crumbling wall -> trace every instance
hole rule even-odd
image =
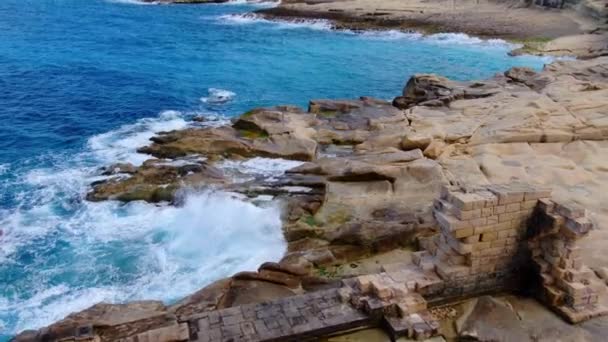
[[[600,282],[594,282],[595,277],[593,271],[583,264],[580,254],[580,249],[577,245],[580,239],[586,236],[594,226],[588,217],[585,209],[573,203],[564,204],[556,203],[548,199],[542,199],[538,204],[530,222],[528,245],[532,254],[532,260],[538,274],[540,287],[538,293],[540,299],[570,322],[576,323],[606,313],[606,308],[598,304],[600,288],[606,286]]]
[[[423,269],[433,268],[445,282],[444,288],[427,296],[435,300],[445,300],[455,297],[469,296],[489,292],[516,289],[519,285],[520,270],[528,256],[525,240],[528,220],[532,214],[539,199],[550,197],[550,189],[523,184],[511,184],[509,185],[494,185],[481,188],[467,189],[456,187],[444,187],[440,198],[434,202],[434,215],[440,228],[441,233],[425,244],[425,251],[419,252],[414,261]]]

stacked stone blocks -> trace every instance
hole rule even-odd
[[[427,310],[427,302],[417,290],[434,282],[440,282],[438,278],[430,279],[410,264],[394,264],[385,266],[382,273],[360,276],[345,282],[345,286],[341,290],[344,300],[371,316],[379,319],[387,329],[393,339],[404,337],[419,340],[427,339],[438,334],[439,324],[436,320]]]
[[[593,227],[585,209],[573,203],[556,203],[547,199],[540,201],[534,216],[534,222],[530,225],[528,245],[532,254],[532,259],[540,278],[541,287],[540,296],[543,301],[568,320],[575,323],[600,315],[608,313],[607,309],[599,303],[599,293],[604,284],[596,282],[593,271],[582,263],[581,250],[577,245],[579,240],[587,235]]]
[[[550,197],[550,189],[515,183],[508,185],[495,185],[470,189],[446,186],[442,190],[440,198],[434,202],[434,214],[441,233],[426,243],[424,251],[417,253],[414,262],[425,271],[432,267],[445,283],[443,292],[432,294],[437,297],[453,297],[478,293],[507,287],[513,283],[513,270],[519,266],[525,257],[522,242],[526,235],[527,223],[539,199]]]

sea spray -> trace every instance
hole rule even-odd
[[[23,239],[20,252],[10,255],[11,262],[19,263],[28,249],[39,251],[27,268],[16,272],[20,274],[7,274],[6,264],[0,268],[0,274],[17,278],[7,291],[16,295],[0,298],[0,318],[14,328],[14,333],[22,329],[40,327],[59,319],[72,312],[81,310],[99,301],[116,302],[139,299],[160,299],[171,302],[191,293],[208,283],[242,270],[255,270],[261,262],[280,259],[285,250],[285,243],[282,236],[279,204],[269,201],[262,207],[243,201],[240,197],[219,191],[207,191],[200,193],[187,193],[181,207],[134,202],[124,205],[114,202],[84,203],[66,222],[49,208],[36,208],[35,212],[21,213],[33,224],[43,229],[23,234],[17,234],[12,238]],[[27,222],[20,220],[19,224],[22,228]]]
[[[234,92],[225,89],[215,88],[208,88],[208,96],[200,98],[201,102],[205,103],[214,104],[223,104],[232,100],[236,95]]]

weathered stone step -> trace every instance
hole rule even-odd
[[[289,297],[273,301],[246,305],[200,314],[190,320],[190,340],[201,342],[230,341],[300,341],[361,327],[367,327],[375,324],[374,320],[364,313],[343,302],[336,289],[332,289],[307,294]]]

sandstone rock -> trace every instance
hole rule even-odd
[[[409,134],[404,137],[401,143],[401,148],[405,150],[409,150],[418,149],[423,150],[428,147],[432,140],[431,136],[422,135],[413,133],[415,134]]]
[[[396,107],[406,109],[419,104],[435,106],[443,105],[445,101],[449,101],[460,96],[464,96],[464,91],[457,86],[452,82],[446,78],[440,76],[429,74],[416,74],[411,77],[404,89],[401,97],[396,99],[393,103]]]
[[[168,308],[168,311],[173,313],[177,316],[179,320],[185,320],[194,314],[219,308],[225,295],[227,294],[232,282],[232,278],[226,278],[215,281],[194,293],[182,299]]]
[[[299,287],[300,283],[299,277],[291,274],[275,270],[263,269],[256,272],[240,272],[234,275],[232,279],[239,280],[244,280],[263,281],[276,284],[285,286],[289,288],[295,288]]]
[[[505,72],[504,75],[515,82],[526,83],[532,78],[538,74],[535,71],[530,68],[526,67],[513,67]]]
[[[246,280],[234,280],[227,294],[222,303],[223,307],[228,307],[252,303],[256,303],[274,299],[281,298],[294,295],[296,293],[284,286],[264,281]]]
[[[200,154],[211,158],[230,157],[251,157],[256,156],[273,157],[300,160],[312,160],[316,153],[316,142],[310,138],[313,132],[308,127],[314,119],[294,107],[274,107],[259,109],[246,113],[236,121],[232,127],[206,128],[194,128],[170,132],[152,138],[153,144],[137,150],[142,153],[148,153],[160,158],[174,158],[192,154]]]
[[[483,296],[476,299],[469,312],[466,312],[463,316],[459,318],[458,331],[460,338],[481,341],[531,341],[530,337],[523,332],[523,326],[513,309],[507,304],[495,298],[488,296]]]
[[[431,159],[437,159],[443,152],[446,147],[446,143],[440,140],[433,140],[427,147],[424,151],[424,156]]]
[[[102,168],[102,175],[113,175],[122,173],[129,174],[133,174],[136,172],[136,168],[133,164],[129,163],[118,163]]]
[[[71,314],[62,320],[40,330],[36,334],[29,332],[16,336],[15,341],[52,341],[83,336],[98,336],[101,341],[115,341],[147,331],[151,326],[159,328],[176,324],[176,316],[168,312],[163,304],[157,301],[137,301],[126,304],[110,304],[100,303],[80,312]]]
[[[178,163],[162,160],[149,160],[132,172],[130,177],[126,178],[118,177],[95,183],[92,191],[87,196],[87,200],[94,201],[113,199],[124,201],[144,200],[149,202],[172,201],[175,193],[180,187],[191,186],[202,186],[212,184],[221,184],[225,181],[222,171],[204,162],[194,162]]]
[[[306,268],[300,267],[296,265],[292,265],[281,263],[270,262],[266,262],[261,265],[258,269],[259,272],[266,270],[280,272],[299,277],[304,276],[308,274],[308,270]]]
[[[362,107],[364,105],[360,101],[352,100],[339,100],[321,99],[316,100],[310,100],[308,110],[311,113],[325,115],[335,115],[337,112],[344,113],[348,112],[353,109]]]

